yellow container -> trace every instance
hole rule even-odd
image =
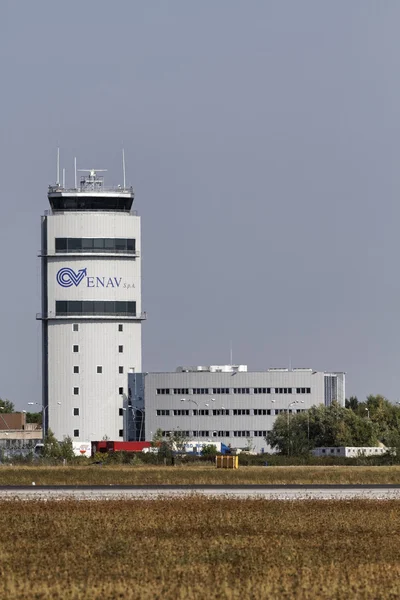
[[[224,468],[237,469],[239,465],[238,464],[238,456],[233,456],[229,455],[225,456],[224,455],[220,456],[216,456],[216,467],[219,468]]]

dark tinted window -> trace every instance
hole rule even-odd
[[[67,238],[56,238],[55,243],[56,252],[62,252],[67,250]]]
[[[79,416],[79,408],[74,408],[74,413],[73,411],[74,416]]]
[[[56,316],[76,315],[117,315],[136,316],[136,301],[130,301],[129,302],[123,301],[61,301],[56,301]]]
[[[79,429],[75,429],[74,432],[74,437],[79,437]]]
[[[135,253],[135,239],[131,238],[56,238],[55,243],[56,252],[99,252],[110,253],[114,252],[119,253]]]

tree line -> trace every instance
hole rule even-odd
[[[296,455],[307,454],[316,447],[333,446],[375,446],[382,444],[391,448],[400,448],[400,406],[390,402],[381,395],[369,395],[365,402],[359,402],[355,396],[346,400],[345,407],[340,406],[336,401],[329,406],[319,405],[298,413],[285,412],[278,415],[271,431],[267,433],[266,441],[274,450],[287,455]]]

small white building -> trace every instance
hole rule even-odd
[[[325,457],[329,456],[334,457],[346,457],[353,458],[363,456],[376,456],[385,454],[388,450],[388,448],[384,446],[377,447],[319,447],[312,450],[312,455],[320,457],[320,456]]]

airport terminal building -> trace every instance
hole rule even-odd
[[[212,366],[178,367],[176,372],[144,373],[129,373],[128,378],[128,415],[126,437],[131,440],[151,440],[157,430],[161,429],[165,436],[178,429],[191,440],[208,441],[218,441],[235,448],[246,448],[250,442],[257,452],[269,451],[264,438],[273,425],[276,416],[282,412],[298,413],[319,404],[330,405],[334,400],[344,407],[345,399],[345,372],[322,372],[303,368],[293,369],[275,368],[260,372],[249,372],[246,365]]]

